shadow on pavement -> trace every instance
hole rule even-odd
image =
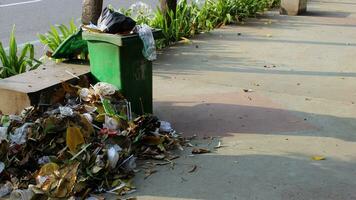
[[[335,138],[347,141],[356,141],[356,135],[353,130],[356,130],[356,118],[345,118],[328,115],[322,115],[311,113],[299,112],[281,109],[260,107],[256,106],[239,105],[218,103],[194,103],[186,102],[154,102],[155,111],[155,115],[164,120],[170,121],[177,131],[184,131],[184,136],[189,136],[196,135],[200,137],[209,136],[231,136],[235,134],[250,134],[281,135],[304,136],[326,137]]]
[[[174,199],[196,199],[213,200],[222,199],[226,200],[235,199],[254,199],[293,200],[308,199],[319,200],[356,199],[356,190],[355,171],[356,163],[331,159],[323,161],[312,161],[309,156],[303,155],[262,155],[252,153],[248,155],[220,155],[213,153],[198,156],[181,158],[177,160],[173,170],[168,166],[159,167],[157,173],[144,180],[142,172],[134,179],[138,186],[138,192],[133,195],[139,196],[139,199],[153,199],[158,200],[163,199],[167,200]],[[196,171],[192,173],[188,172],[195,164],[197,167]]]

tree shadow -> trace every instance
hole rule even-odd
[[[229,199],[256,199],[291,200],[310,199],[317,200],[356,199],[356,186],[355,171],[356,163],[330,159],[318,162],[311,160],[309,156],[303,155],[265,155],[261,154],[233,155],[218,155],[213,153],[192,157],[183,157],[175,161],[175,166],[172,170],[169,166],[158,167],[158,172],[145,180],[142,172],[135,178],[135,182],[138,188],[138,192],[133,195],[143,199],[202,199],[206,200]],[[193,173],[187,172],[196,164],[197,168]]]
[[[302,16],[317,17],[321,17],[338,18],[346,18],[350,16],[352,14],[349,12],[334,11],[330,11],[310,10],[312,11],[308,11],[302,14],[300,15]]]
[[[356,135],[353,130],[356,130],[356,118],[345,118],[329,115],[324,115],[286,110],[277,108],[271,108],[255,106],[218,103],[200,103],[184,101],[176,102],[154,102],[154,113],[161,119],[171,122],[175,129],[182,132],[186,136],[196,135],[200,137],[209,136],[231,136],[235,134],[254,134],[277,135],[307,136],[336,138],[347,141],[356,141]]]
[[[351,6],[356,5],[356,4],[355,2],[351,2],[350,0],[350,2],[342,1],[332,1],[318,0],[313,0],[313,2],[323,3],[332,4],[340,4],[349,5]]]

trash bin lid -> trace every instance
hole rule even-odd
[[[101,33],[90,31],[83,31],[82,36],[84,40],[91,41],[98,41],[110,43],[119,46],[125,46],[135,42],[140,42],[141,40],[138,35],[139,34],[133,34],[125,35],[115,34]],[[153,35],[155,39],[158,39],[162,37],[162,31],[157,29],[153,31]]]

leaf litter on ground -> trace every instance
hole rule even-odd
[[[172,160],[178,158],[170,151],[182,148],[183,138],[173,130],[166,132],[162,131],[159,119],[151,115],[145,115],[133,117],[128,101],[122,96],[114,86],[107,83],[98,83],[92,87],[84,80],[81,84],[75,85],[64,83],[59,87],[54,89],[55,93],[50,98],[50,103],[36,105],[25,109],[18,115],[0,115],[0,191],[6,191],[0,193],[0,197],[7,195],[10,191],[28,191],[38,199],[59,198],[69,199],[74,197],[84,199],[92,195],[108,192],[120,195],[126,194],[135,190],[132,180],[136,170],[136,159],[154,159],[163,161],[155,165],[173,164]],[[153,169],[145,173],[147,177],[158,171]]]

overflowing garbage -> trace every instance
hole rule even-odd
[[[117,33],[128,33],[135,27],[136,23],[133,19],[113,10],[112,8],[107,7],[102,11],[101,15],[98,20],[98,28],[101,32],[108,33],[116,34]]]
[[[137,25],[135,20],[116,11],[112,7],[108,6],[110,7],[105,7],[100,16],[98,20],[97,25],[92,24],[81,27],[86,31],[90,31],[109,34],[119,34],[124,35],[137,34],[142,41],[143,45],[142,53],[145,58],[150,61],[156,60],[157,57],[155,40],[153,34],[154,29],[153,29],[146,24],[141,24]],[[142,7],[143,3],[131,7],[136,11],[136,7]]]
[[[43,104],[25,109],[18,115],[0,115],[0,197],[10,194],[15,198],[26,199],[68,198],[73,197],[86,198],[91,194],[108,192],[122,195],[133,190],[134,186],[131,179],[136,172],[136,159],[159,159],[169,161],[175,157],[170,150],[182,147],[182,138],[174,131],[169,123],[159,121],[157,117],[151,115],[135,116],[130,109],[130,104],[117,90],[113,85],[101,82],[93,86],[73,85],[65,82],[52,96],[51,104]]]

